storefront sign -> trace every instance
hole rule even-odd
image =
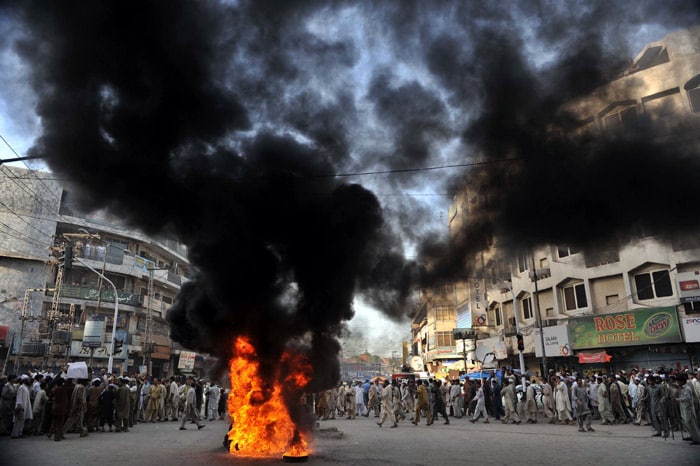
[[[563,357],[572,356],[568,336],[568,325],[558,325],[556,326],[543,327],[544,343],[546,351],[545,353],[546,357]],[[535,351],[536,357],[542,357],[542,338],[540,335],[540,330],[536,327],[534,338]]]
[[[700,301],[700,271],[696,271],[692,272],[677,273],[677,281],[680,300],[681,303]]]
[[[695,317],[685,317],[681,319],[681,323],[683,328],[683,333],[685,337],[685,342],[689,343],[694,342],[700,342],[700,316]]]
[[[642,345],[681,342],[680,327],[675,307],[666,307],[664,308],[640,309],[617,313],[569,319],[569,339],[572,349],[576,349]]]
[[[613,358],[604,351],[601,352],[593,353],[580,353],[576,356],[578,356],[578,361],[580,364],[603,363],[609,363],[611,360]]]
[[[185,351],[181,351],[180,354],[178,364],[178,369],[190,370],[194,368],[194,365],[196,354],[197,353]]]
[[[96,359],[108,359],[111,346],[111,343],[104,343],[103,346],[97,347],[91,347],[83,346],[81,341],[71,341],[71,357],[87,358],[92,357]],[[125,359],[127,353],[126,352],[128,345],[124,345],[113,357],[117,359]]]

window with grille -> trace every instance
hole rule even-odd
[[[454,312],[451,307],[447,306],[439,306],[435,308],[436,314],[436,320],[441,321],[450,321],[455,319]]]
[[[448,331],[449,332],[436,332],[437,346],[440,347],[453,347],[455,343],[454,342],[454,338],[452,332]]]

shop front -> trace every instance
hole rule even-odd
[[[661,308],[645,308],[610,314],[572,318],[568,322],[568,335],[571,349],[578,353],[592,354],[604,351],[609,357],[609,364],[597,362],[608,367],[612,373],[633,367],[657,370],[661,368],[682,370],[691,364],[681,333],[681,325],[675,307],[663,307]]]

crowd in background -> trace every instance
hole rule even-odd
[[[576,373],[549,371],[547,377],[523,377],[511,370],[493,371],[489,377],[473,380],[417,380],[413,379],[395,380],[380,378],[343,382],[335,388],[315,394],[316,417],[320,420],[341,418],[354,419],[359,416],[379,418],[377,423],[381,428],[388,419],[393,427],[406,418],[416,426],[423,416],[429,426],[441,418],[445,424],[450,424],[450,418],[468,418],[471,423],[498,421],[503,423],[532,424],[543,421],[553,424],[578,426],[580,432],[595,431],[592,421],[599,420],[601,425],[632,424],[651,427],[651,436],[668,437],[678,432],[682,438],[696,445],[700,444],[700,370],[669,370],[662,367],[656,370],[633,368],[628,372],[621,370],[616,373],[585,376]]]
[[[13,439],[22,437],[44,435],[57,441],[64,440],[67,433],[77,433],[83,438],[94,432],[127,432],[139,423],[181,421],[180,430],[186,430],[185,423],[189,420],[200,428],[204,427],[200,420],[223,420],[226,415],[227,391],[213,382],[209,383],[194,377],[173,377],[162,379],[136,374],[132,376],[109,374],[104,370],[86,379],[66,378],[66,371],[23,374],[19,376],[12,374],[0,376],[0,435],[8,435]]]

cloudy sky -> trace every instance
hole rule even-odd
[[[260,334],[261,320],[241,317],[252,308],[289,331],[278,335],[284,340],[306,338],[312,347],[335,351],[332,342],[348,326],[353,336],[344,343],[347,354],[368,350],[390,355],[410,329],[408,322],[415,287],[452,277],[428,277],[421,267],[427,256],[451,269],[445,244],[447,210],[452,194],[472,162],[542,154],[542,132],[554,119],[545,110],[587,93],[616,76],[647,42],[661,39],[666,33],[699,23],[695,2],[607,1],[514,1],[486,2],[406,1],[287,1],[163,2],[20,2],[22,8],[0,10],[0,133],[19,153],[43,156],[42,164],[77,186],[86,208],[109,207],[149,233],[173,233],[192,247],[194,264],[202,270],[194,290],[185,290],[171,321],[181,342],[210,338],[223,323]],[[577,224],[566,225],[545,238],[515,215],[526,234],[519,235],[507,224],[504,230],[532,245],[539,241],[576,239]],[[233,275],[254,290],[231,303],[224,298],[229,268],[242,267]],[[131,174],[117,185],[109,179],[114,170]],[[504,213],[529,201],[516,194]],[[0,158],[14,157],[7,146],[0,144]],[[198,349],[226,353],[214,345],[202,345]],[[578,200],[581,193],[573,192],[567,201]],[[221,248],[235,250],[222,258]]]

